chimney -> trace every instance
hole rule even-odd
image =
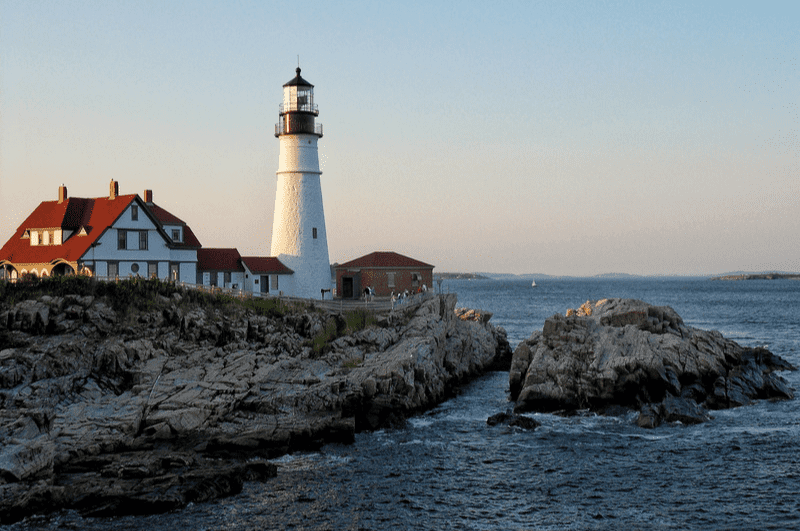
[[[60,204],[67,200],[68,196],[67,194],[67,190],[66,186],[62,184],[59,188],[58,203]]]
[[[152,190],[147,189],[145,190],[144,191],[144,202],[149,205],[153,203],[153,195]]]
[[[114,200],[119,194],[119,186],[118,182],[112,179],[111,179],[110,183],[109,200]]]

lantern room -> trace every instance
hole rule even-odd
[[[302,78],[300,74],[301,70],[298,66],[295,78],[283,85],[283,101],[280,105],[279,111],[280,121],[275,126],[275,137],[290,134],[313,134],[322,138],[322,124],[315,124],[315,118],[318,114],[318,106],[314,104],[313,85]]]

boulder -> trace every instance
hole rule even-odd
[[[604,299],[599,301],[588,301],[577,310],[567,310],[567,316],[555,315],[545,321],[542,331],[534,333],[519,345],[513,354],[509,378],[512,399],[516,401],[515,411],[568,411],[587,408],[601,412],[611,407],[620,406],[640,411],[639,426],[655,427],[662,422],[696,423],[708,420],[708,410],[745,405],[756,399],[791,399],[793,395],[786,382],[776,371],[795,369],[789,363],[763,348],[747,348],[723,337],[720,333],[687,327],[672,308],[655,306],[634,299]]]
[[[490,426],[505,425],[512,427],[518,427],[527,430],[532,430],[541,425],[538,421],[529,417],[520,414],[503,412],[490,416],[487,420],[487,424]]]

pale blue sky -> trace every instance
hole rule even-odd
[[[798,163],[798,95],[800,91],[800,8],[796,2],[422,2],[418,3],[286,2],[45,2],[0,0],[0,237],[4,242],[40,201],[56,199],[58,186],[64,182],[73,196],[104,196],[111,177],[119,181],[122,194],[153,189],[156,201],[190,224],[205,247],[236,247],[244,254],[269,254],[279,141],[273,135],[283,84],[293,77],[298,54],[304,77],[313,83],[325,135],[319,143],[330,259],[341,262],[375,250],[394,250],[436,265],[438,271],[478,271],[588,275],[607,272],[642,274],[706,274],[737,270],[800,270],[800,179]]]

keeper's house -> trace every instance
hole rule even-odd
[[[120,195],[118,182],[111,180],[108,197],[90,198],[68,198],[66,186],[59,187],[58,201],[43,201],[28,217],[0,250],[0,278],[19,278],[29,273],[40,277],[80,273],[112,278],[131,276],[154,277],[194,283],[196,278],[197,250],[202,246],[189,227],[180,219],[153,203],[151,190],[146,190],[144,200],[138,194]]]
[[[336,281],[337,297],[345,299],[356,299],[360,297],[364,289],[368,287],[373,288],[376,296],[389,296],[393,293],[399,293],[407,290],[413,293],[423,289],[423,287],[432,288],[434,266],[394,252],[374,252],[351,261],[334,266]]]

